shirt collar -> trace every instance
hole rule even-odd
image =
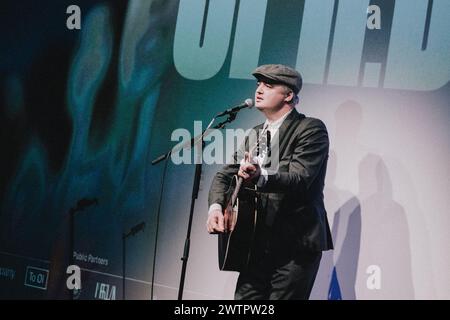
[[[293,107],[290,111],[285,114],[280,118],[274,121],[269,121],[267,118],[264,124],[264,127],[268,126],[268,129],[274,130],[278,130],[282,123],[293,110]]]

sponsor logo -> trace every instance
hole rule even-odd
[[[116,300],[116,286],[107,284],[105,283],[97,282],[95,291],[94,298],[102,300]]]
[[[26,270],[25,281],[24,285],[27,286],[39,289],[46,290],[47,288],[48,277],[49,271],[46,269],[39,268],[30,266],[27,266]]]
[[[74,251],[73,253],[73,257],[76,261],[80,261],[104,266],[108,266],[109,262],[108,259],[103,258],[96,256],[93,255],[89,253],[90,254],[81,253],[83,252],[78,252]]]
[[[9,280],[13,280],[15,276],[15,272],[16,273],[14,269],[7,268],[3,267],[0,267],[0,276],[1,278],[5,278]]]

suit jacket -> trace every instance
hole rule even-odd
[[[268,175],[268,180],[264,186],[256,189],[258,216],[259,221],[257,234],[255,240],[260,248],[293,252],[308,250],[319,251],[333,249],[331,235],[324,203],[323,193],[329,147],[329,141],[326,127],[322,121],[314,118],[306,117],[293,109],[283,122],[278,131],[279,137],[279,166],[276,173]],[[218,203],[226,207],[225,193],[229,186],[232,178],[238,171],[240,161],[243,157],[244,151],[249,149],[251,139],[247,135],[245,142],[233,156],[235,163],[226,165],[216,173],[211,185],[208,200],[209,204]],[[239,201],[253,201],[255,191],[251,194],[250,188],[241,188],[239,195]],[[262,124],[255,127],[256,131],[262,128]]]

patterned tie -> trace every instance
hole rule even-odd
[[[263,166],[268,159],[270,159],[271,151],[271,133],[267,125],[263,130],[261,134],[260,144],[258,146],[258,156],[260,165]]]

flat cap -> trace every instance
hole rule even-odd
[[[278,83],[283,84],[287,86],[293,90],[295,94],[298,94],[302,87],[302,77],[300,73],[294,69],[289,67],[285,65],[277,64],[268,64],[266,65],[262,65],[256,68],[252,73],[255,78],[259,80],[269,80],[274,83]]]

